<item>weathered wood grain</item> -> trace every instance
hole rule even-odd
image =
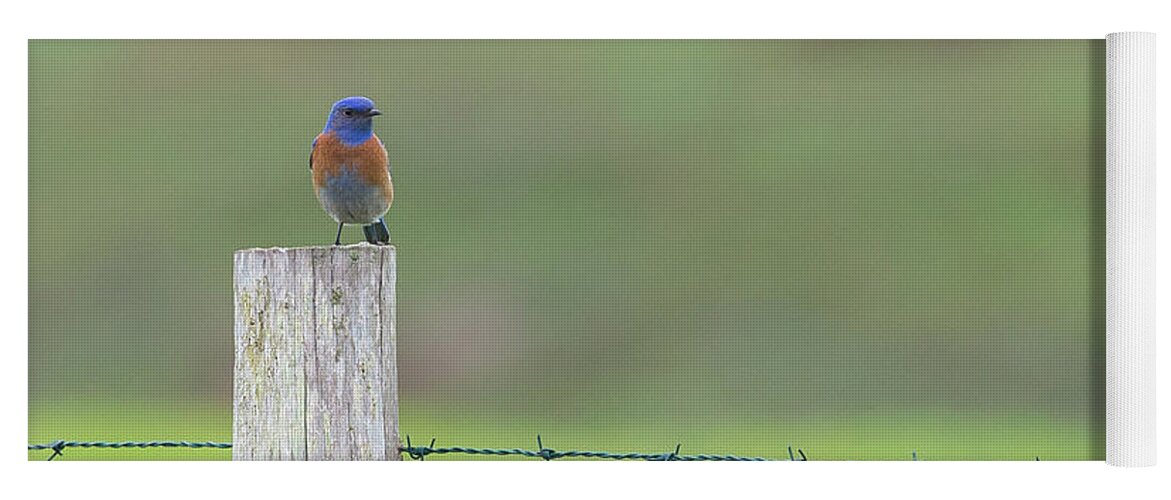
[[[242,250],[235,253],[235,351],[233,460],[399,460],[395,310],[395,248],[360,245],[338,247],[282,248]]]

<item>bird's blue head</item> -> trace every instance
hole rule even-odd
[[[342,99],[334,103],[323,133],[332,131],[345,143],[349,145],[355,145],[363,143],[373,135],[372,117],[383,114],[375,106],[373,101],[365,97],[356,96]]]

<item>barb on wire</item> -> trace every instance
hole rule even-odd
[[[681,448],[681,443],[677,443],[677,445],[673,452],[665,456],[664,461],[669,461],[678,460],[679,453]]]

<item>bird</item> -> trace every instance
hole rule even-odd
[[[312,143],[309,164],[315,193],[324,211],[339,224],[334,246],[340,245],[342,230],[345,224],[362,224],[367,243],[377,245],[390,245],[390,235],[384,218],[393,201],[393,185],[387,151],[381,140],[373,133],[373,118],[383,114],[371,99],[359,95],[337,100],[331,107],[325,127]]]

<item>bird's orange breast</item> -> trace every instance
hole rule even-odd
[[[314,186],[317,191],[327,184],[327,179],[343,174],[343,170],[352,170],[362,181],[381,189],[389,204],[393,198],[393,186],[389,170],[388,155],[380,140],[373,135],[363,143],[353,146],[346,145],[332,131],[318,135],[311,156],[311,166]]]

